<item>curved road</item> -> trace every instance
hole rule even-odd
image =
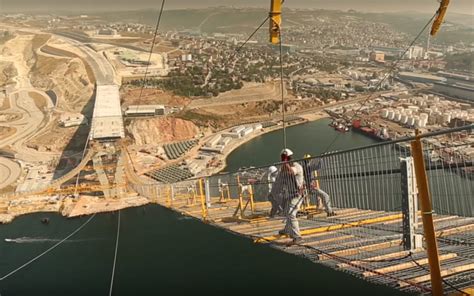
[[[19,164],[11,160],[6,158],[0,157],[0,171],[2,172],[0,175],[0,189],[4,188],[15,182],[19,177],[21,173],[21,168]],[[5,175],[5,172],[9,172],[7,173]]]

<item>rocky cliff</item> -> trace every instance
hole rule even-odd
[[[192,138],[199,133],[199,128],[192,122],[177,118],[162,117],[162,118],[139,119],[132,122],[128,127],[128,131],[134,140],[136,145],[145,145],[152,144],[159,145],[168,142],[179,141]]]

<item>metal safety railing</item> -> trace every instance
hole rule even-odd
[[[433,290],[433,294],[440,289],[451,291],[473,284],[474,248],[474,180],[473,154],[474,137],[472,125],[464,127],[369,145],[364,147],[332,152],[315,157],[253,168],[170,184],[131,184],[134,190],[161,204],[204,220],[216,222],[243,223],[248,222],[255,226],[243,233],[263,242],[279,242],[287,236],[277,234],[277,230],[283,230],[283,222],[276,226],[272,221],[287,218],[289,205],[294,198],[300,197],[299,226],[305,247],[309,246],[319,254],[319,261],[334,267],[343,267],[368,280],[395,285],[404,290]],[[430,277],[426,278],[427,269],[438,273],[428,285]],[[441,284],[440,276],[450,281]],[[244,231],[245,226],[231,227]],[[431,231],[432,241],[426,234]]]

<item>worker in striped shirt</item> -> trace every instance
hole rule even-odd
[[[297,214],[303,201],[304,181],[304,175],[302,166],[299,163],[291,161],[293,153],[290,149],[283,149],[281,153],[281,160],[282,162],[279,173],[271,191],[271,196],[276,196],[281,194],[282,200],[285,204],[285,211],[286,221],[285,228],[279,231],[279,235],[287,235],[293,239],[293,243],[298,243],[302,241],[302,239],[297,218]]]

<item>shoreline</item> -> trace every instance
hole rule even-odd
[[[72,200],[63,196],[29,196],[25,198],[9,199],[0,200],[0,210],[4,209],[0,214],[0,224],[9,224],[16,218],[20,216],[36,213],[58,213],[67,218],[81,217],[99,213],[108,213],[128,208],[144,206],[151,204],[155,204],[154,200],[131,192],[125,196],[118,198],[97,198],[87,195],[81,195],[76,199]],[[227,147],[218,157],[222,162],[220,166],[212,169],[204,169],[202,176],[217,174],[223,171],[227,166],[227,159],[233,151],[252,140],[269,133],[277,131],[283,128],[283,125],[280,123],[275,126],[263,129],[244,138],[242,138]],[[316,113],[301,115],[297,115],[303,119],[287,125],[287,128],[330,117],[329,115],[322,111]],[[209,137],[228,131],[228,129],[210,135]]]
[[[229,145],[218,158],[222,161],[222,165],[212,170],[209,170],[202,176],[218,174],[223,172],[227,166],[227,160],[230,155],[237,149],[242,146],[259,137],[269,133],[277,131],[283,129],[282,123],[277,125],[269,128],[263,129],[245,138],[240,139],[233,144]],[[321,110],[320,112],[308,114],[298,115],[299,118],[300,116],[303,120],[292,123],[287,125],[286,128],[304,124],[307,123],[320,120],[326,118],[330,118],[330,115]],[[217,133],[211,135],[214,136],[220,133],[227,131],[227,128],[225,131],[221,131]]]

